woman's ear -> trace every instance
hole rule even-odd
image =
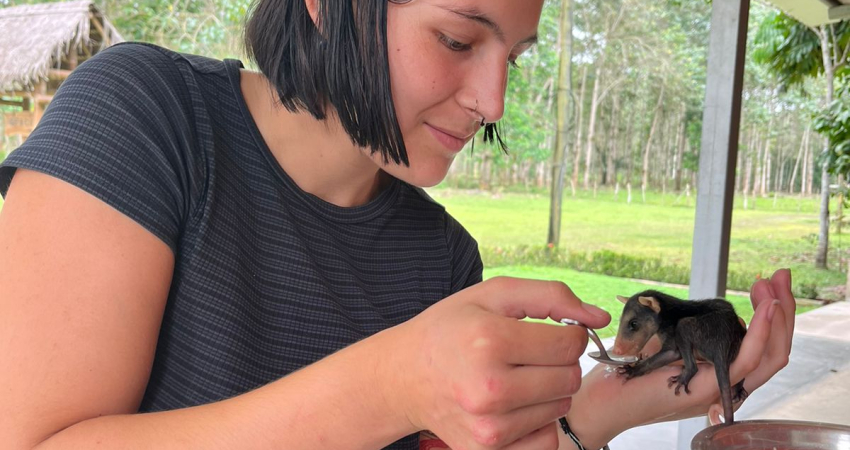
[[[318,0],[305,0],[305,5],[310,16],[312,20],[318,29]]]

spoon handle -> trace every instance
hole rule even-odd
[[[608,354],[601,340],[593,329],[590,328],[576,320],[567,318],[563,318],[560,322],[566,325],[576,325],[581,326],[586,328],[588,333],[589,338],[596,344],[599,349],[601,357],[605,359],[610,360],[611,359]]]
[[[598,347],[600,352],[600,356],[605,359],[610,360],[612,359],[608,354],[601,340],[593,329],[587,327],[588,334],[590,338]]]

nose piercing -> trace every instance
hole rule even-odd
[[[479,114],[480,115],[481,115],[481,119],[480,126],[483,127],[486,125],[485,121],[485,117],[478,112],[478,101],[479,100],[475,99],[476,103],[475,105],[474,112]]]

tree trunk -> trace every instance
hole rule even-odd
[[[750,187],[750,179],[752,168],[752,148],[749,148],[745,156],[745,167],[743,183],[742,189],[743,193],[743,208],[746,209],[748,208],[748,199]]]
[[[761,183],[761,196],[766,197],[768,192],[770,192],[770,175],[771,164],[772,160],[770,156],[770,141],[768,141],[764,144],[766,147],[764,151],[767,156],[767,161],[765,161],[765,170],[763,174],[764,178]]]
[[[757,134],[758,137],[755,144],[755,148],[754,169],[755,173],[753,181],[753,188],[751,193],[754,198],[761,190],[762,172],[763,150],[763,145],[760,134]]]
[[[680,120],[680,125],[678,128],[678,137],[676,145],[675,189],[677,193],[681,191],[681,187],[683,163],[684,152],[686,140],[686,123],[687,119],[686,108],[683,104]]]
[[[622,148],[623,150],[622,154],[627,159],[628,165],[626,180],[624,180],[630,183],[633,175],[634,154],[633,150],[634,138],[632,133],[634,128],[635,118],[637,115],[633,114],[629,114],[629,120],[623,140]],[[645,105],[645,102],[640,102],[644,105]]]
[[[817,268],[827,269],[828,264],[829,214],[829,175],[827,171],[827,164],[825,160],[822,166],[821,201],[819,218],[820,226],[815,262]],[[820,27],[822,36],[821,45],[827,88],[826,106],[828,106],[832,103],[834,96],[834,79],[835,63],[830,56],[830,37],[835,35],[827,32],[827,24]],[[829,142],[825,140],[825,151],[828,150]],[[838,45],[838,42],[832,42],[832,45]],[[830,23],[829,28],[834,27]]]
[[[593,146],[595,135],[595,126],[598,109],[600,84],[602,73],[601,62],[597,61],[597,66],[595,69],[595,77],[591,100],[591,106],[588,126],[588,130],[585,157],[585,165],[583,183],[583,187],[586,191],[589,187],[590,169],[592,164]]]
[[[641,189],[642,191],[643,200],[645,203],[645,192],[648,181],[649,157],[652,142],[661,112],[661,108],[663,100],[665,88],[665,81],[663,81],[654,113],[654,117],[650,129],[643,156],[642,179]]]
[[[618,135],[620,112],[618,97],[615,94],[612,98],[612,124],[609,131],[609,143],[606,176],[605,174],[604,184],[609,186],[616,182],[616,162],[618,155],[618,145],[617,141]]]
[[[802,166],[800,190],[800,194],[801,196],[810,194],[811,182],[811,170],[809,170],[811,157],[811,135],[809,135],[805,142],[804,153],[802,162]]]
[[[582,69],[582,79],[580,85],[580,93],[578,105],[578,122],[576,128],[576,137],[574,145],[574,152],[573,171],[571,181],[571,191],[573,196],[575,197],[581,160],[581,152],[583,124],[583,107],[585,102],[586,82],[587,81],[588,65],[584,65]]]
[[[572,91],[571,63],[572,51],[572,0],[562,0],[561,2],[559,68],[556,117],[557,125],[557,134],[552,162],[552,182],[550,204],[550,215],[547,242],[547,248],[555,248],[559,245],[566,160],[566,149],[570,136],[572,123],[571,118],[572,107],[571,103]]]

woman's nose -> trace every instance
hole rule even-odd
[[[499,62],[494,60],[481,65],[475,72],[470,82],[473,88],[477,93],[477,112],[483,117],[485,122],[492,123],[499,121],[503,117],[506,87],[508,79],[508,69],[507,65],[504,61]]]

